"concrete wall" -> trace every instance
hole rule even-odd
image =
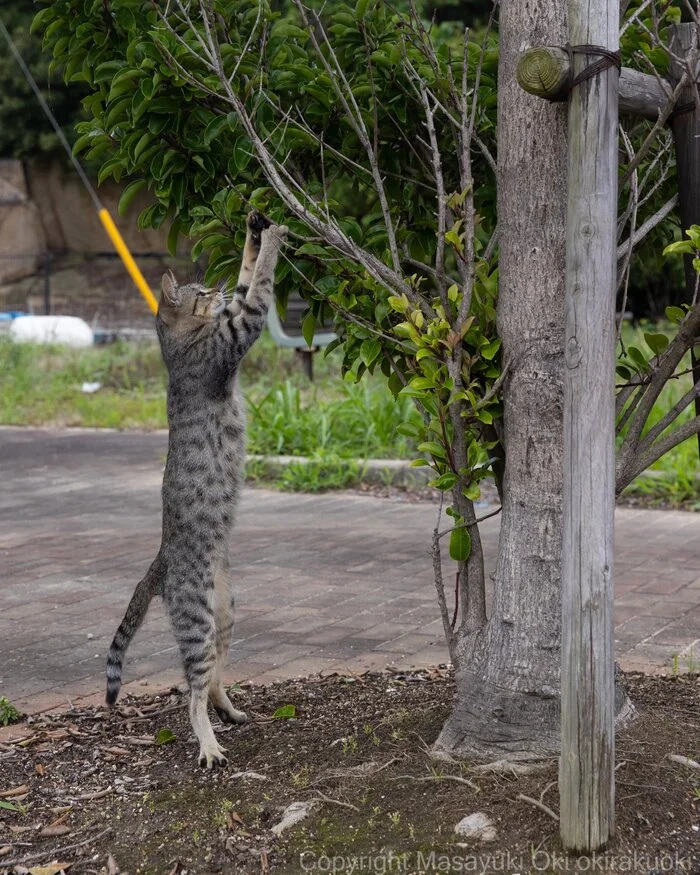
[[[79,316],[105,327],[152,324],[152,316],[119,260],[112,257],[101,257],[97,253],[113,253],[113,247],[100,222],[93,203],[73,170],[59,162],[0,160],[0,309],[43,313],[45,300],[44,255],[50,255],[50,292],[52,312]],[[167,252],[165,232],[139,231],[136,222],[140,211],[151,202],[147,192],[140,192],[124,218],[119,217],[117,210],[121,187],[112,182],[102,185],[98,192],[101,201],[109,211],[156,296],[163,271],[170,266],[183,278],[191,276],[194,269],[186,257],[177,263],[168,258],[160,259],[145,258],[143,253],[163,253]]]

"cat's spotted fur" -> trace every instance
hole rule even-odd
[[[155,593],[163,597],[180,650],[190,692],[190,720],[200,745],[199,763],[208,767],[226,764],[226,751],[217,744],[206,708],[209,700],[223,721],[241,723],[247,716],[233,707],[220,680],[233,630],[233,598],[228,555],[228,541],[243,480],[245,452],[245,413],[237,378],[238,365],[260,333],[273,298],[273,277],[279,249],[286,237],[287,227],[271,225],[257,213],[249,215],[247,237],[238,284],[231,303],[225,308],[222,292],[195,284],[178,286],[172,274],[165,274],[156,324],[163,357],[169,374],[168,397],[169,444],[162,489],[163,523],[161,548],[144,578],[139,582],[110,649],[107,662],[107,703],[114,704],[120,690],[123,656]]]

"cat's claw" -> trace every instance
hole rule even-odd
[[[228,765],[227,751],[216,743],[211,749],[200,748],[200,752],[198,761],[200,766],[210,770],[215,766],[224,767]]]
[[[271,221],[257,210],[254,210],[247,215],[247,226],[251,231],[260,233],[263,230],[268,228],[272,225]]]

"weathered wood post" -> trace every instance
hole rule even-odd
[[[692,83],[679,95],[679,108],[672,117],[671,124],[674,140],[679,188],[679,203],[682,228],[686,230],[691,224],[700,224],[700,115],[695,98],[696,88]],[[685,23],[674,26],[671,44],[672,53],[680,57],[687,57],[692,61],[692,52],[698,50],[698,32],[695,23]],[[685,255],[684,260],[687,302],[693,301],[697,278],[691,256]],[[670,74],[676,81],[680,80],[684,72],[678,61],[670,57]],[[700,382],[700,362],[693,348],[691,352],[694,383]],[[696,416],[700,416],[700,396],[694,400]],[[700,434],[698,434],[698,446],[700,452]],[[698,70],[692,72],[697,77]]]
[[[591,852],[604,847],[614,832],[614,730],[613,537],[615,494],[615,457],[614,426],[617,179],[619,57],[617,68],[607,54],[619,50],[619,0],[569,0],[570,44],[602,47],[606,52],[573,55],[575,75],[604,58],[594,75],[572,86],[569,96],[569,154],[564,369],[564,475],[563,498],[561,752],[559,776],[561,838],[566,850]]]

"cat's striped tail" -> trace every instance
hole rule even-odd
[[[122,666],[126,651],[134,635],[144,619],[153,596],[158,593],[163,571],[161,560],[157,557],[143,578],[137,585],[123,619],[115,635],[107,657],[106,676],[107,676],[106,701],[108,705],[112,705],[116,702],[122,682]]]

